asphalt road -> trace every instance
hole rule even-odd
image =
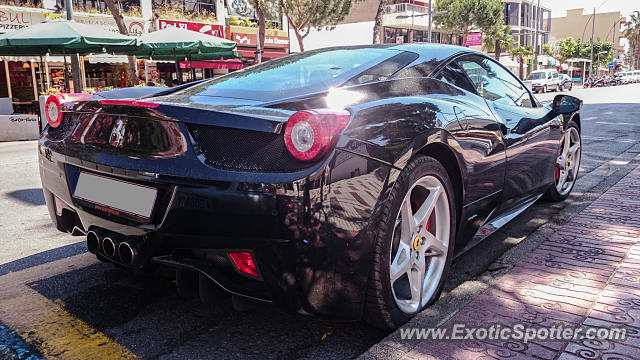
[[[203,304],[197,299],[184,299],[179,297],[170,278],[132,273],[98,261],[91,254],[85,253],[84,239],[57,232],[51,224],[44,203],[38,172],[35,142],[0,143],[0,358],[2,354],[3,331],[16,331],[33,343],[29,350],[37,354],[44,339],[63,337],[63,346],[74,347],[74,338],[64,338],[65,329],[83,327],[106,347],[120,346],[133,354],[149,359],[237,358],[242,359],[315,359],[356,357],[388,334],[361,323],[335,323],[285,314],[270,306],[263,305],[249,312],[238,313],[231,309],[228,298],[221,298],[217,304]],[[640,150],[640,84],[610,88],[582,89],[576,87],[570,94],[585,100],[582,117],[583,159],[580,176],[591,181],[579,182],[575,193],[567,203],[580,201],[580,196],[598,185],[603,186],[595,175],[605,178],[609,167],[633,165],[631,161]],[[502,253],[526,240],[527,235],[551,219],[562,215],[564,205],[553,205],[541,202],[479,246],[457,259],[445,289],[445,294],[486,271]],[[555,93],[537,95],[540,100],[551,100]],[[51,354],[51,349],[43,349],[45,353]]]

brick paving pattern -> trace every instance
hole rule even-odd
[[[474,327],[498,324],[509,326],[519,323],[546,326],[561,324],[568,326],[626,326],[627,338],[623,341],[576,340],[567,342],[535,341],[526,344],[514,341],[422,341],[402,359],[557,359],[562,360],[585,359],[640,359],[640,168],[637,168],[606,192],[587,208],[568,222],[486,291],[475,299],[447,322],[444,328],[460,322]]]

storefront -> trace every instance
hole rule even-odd
[[[384,43],[417,43],[428,42],[428,31],[417,30],[413,30],[403,28],[384,27]],[[437,43],[441,43],[441,40],[450,39],[450,37],[444,36],[439,32],[432,32],[432,42]],[[458,41],[455,38],[454,41]]]
[[[15,108],[19,108],[23,113],[33,113],[32,102],[38,98],[38,83],[40,79],[38,76],[40,66],[36,60],[26,57],[4,57],[4,71],[0,72],[0,97],[11,97]]]
[[[242,56],[244,62],[253,62],[257,48],[258,42],[257,34],[258,28],[239,26],[228,26],[228,38],[238,43],[237,50]],[[289,54],[290,39],[287,32],[277,29],[267,29],[265,33],[265,40],[264,49],[262,55],[263,60],[273,59],[283,57]]]
[[[55,57],[31,58],[22,57],[10,59],[4,66],[4,71],[0,71],[0,96],[12,97],[15,103],[23,103],[37,99],[39,92],[53,87],[64,91],[64,58],[60,56]],[[36,24],[60,18],[62,14],[39,8],[19,7],[0,5],[0,33],[24,28]],[[83,78],[77,81],[84,81],[87,87],[110,86],[121,86],[122,73],[121,69],[126,67],[127,60],[115,62],[111,61],[104,62],[92,61],[91,57],[85,57],[81,63]],[[76,12],[73,19],[77,22],[97,26],[107,31],[119,32],[112,15]],[[142,18],[124,17],[124,21],[131,35],[141,35],[144,28],[144,22]],[[67,57],[68,74],[71,74],[70,65],[70,57]],[[9,82],[7,82],[7,70],[9,74]],[[72,78],[71,83],[77,80]]]

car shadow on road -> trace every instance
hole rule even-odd
[[[47,278],[28,284],[31,288],[63,308],[67,312],[144,358],[216,358],[269,359],[334,358],[337,350],[341,358],[354,358],[386,336],[387,332],[372,328],[361,322],[329,322],[316,318],[287,314],[270,305],[263,304],[247,312],[237,312],[232,309],[230,296],[222,295],[213,303],[204,304],[199,298],[183,298],[177,294],[171,268],[161,268],[152,274],[120,268],[108,263],[98,263],[87,267]]]
[[[86,252],[86,245],[84,241],[75,243],[38,253],[6,263],[0,265],[0,277],[11,272],[15,272],[43,264],[80,254]]]
[[[19,190],[7,193],[9,197],[13,198],[25,203],[35,206],[40,206],[45,205],[45,201],[42,189],[40,188],[33,188],[27,189]]]

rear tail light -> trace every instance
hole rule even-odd
[[[285,143],[288,150],[296,159],[303,161],[308,161],[316,159],[324,154],[333,144],[338,135],[342,132],[347,125],[350,119],[350,114],[347,110],[337,111],[321,109],[319,110],[307,110],[297,112],[290,117],[285,128]]]
[[[63,113],[62,108],[63,104],[68,102],[72,102],[84,100],[92,96],[91,94],[83,94],[79,93],[77,94],[62,94],[50,95],[47,99],[45,105],[45,111],[47,120],[50,126],[54,128],[58,127],[61,123],[63,118]]]
[[[131,100],[100,100],[99,103],[103,105],[111,105],[126,106],[139,107],[152,108],[156,108],[161,105],[157,103],[146,102]]]
[[[56,128],[61,124],[63,116],[62,109],[61,109],[63,102],[61,95],[50,95],[46,101],[45,105],[46,113],[46,117],[48,122],[51,127]]]
[[[234,265],[238,271],[242,273],[250,276],[257,277],[258,275],[257,269],[254,261],[252,256],[250,252],[229,252],[228,254]]]

